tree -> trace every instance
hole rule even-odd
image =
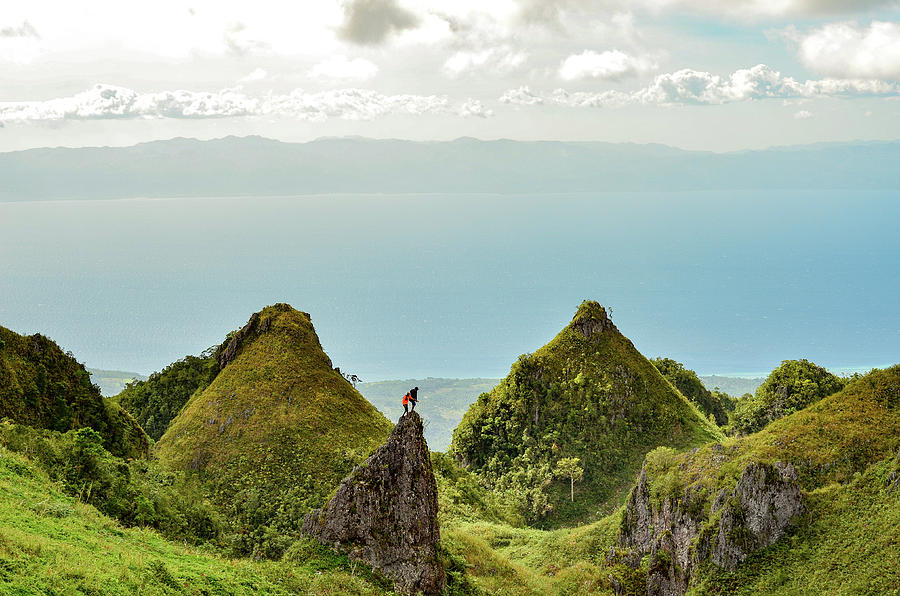
[[[574,503],[574,482],[582,479],[584,471],[580,464],[580,458],[561,458],[557,463],[554,474],[558,477],[570,479],[570,498]]]

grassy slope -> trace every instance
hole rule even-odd
[[[578,321],[607,319],[604,308],[595,302],[584,302],[569,325],[544,347],[514,364],[508,377],[472,405],[454,434],[453,454],[493,485],[502,487],[545,482],[557,458],[579,456],[584,467],[584,479],[575,485],[575,504],[569,502],[567,479],[552,479],[551,494],[555,522],[591,521],[609,513],[623,502],[646,453],[659,444],[682,448],[701,445],[724,437],[716,426],[712,424],[657,371],[614,326],[587,339],[574,328]],[[510,475],[525,470],[519,479]],[[538,470],[532,477],[525,474]]]
[[[10,596],[49,594],[84,595],[159,595],[182,594],[194,595],[315,594],[381,594],[385,591],[370,579],[365,571],[341,558],[321,551],[293,551],[280,562],[222,558],[211,553],[166,541],[153,531],[123,528],[96,510],[65,495],[28,459],[0,448],[0,593]]]
[[[155,452],[163,462],[178,469],[197,469],[206,474],[216,488],[215,498],[222,502],[243,488],[254,488],[265,494],[282,493],[295,486],[304,486],[323,499],[354,465],[382,443],[390,432],[391,424],[336,371],[322,349],[308,316],[284,305],[265,308],[260,314],[260,321],[270,320],[270,329],[247,340],[236,359],[225,367],[205,390],[193,396],[157,444]]]
[[[56,343],[41,335],[23,336],[0,326],[0,418],[7,417],[16,422],[36,427],[63,431],[89,426],[101,434],[107,450],[124,457],[140,457],[146,454],[150,441],[135,420],[116,403],[103,398],[91,382],[89,372],[69,353],[64,353]]]
[[[403,412],[401,398],[413,386],[419,386],[419,403],[417,407],[426,423],[425,434],[430,450],[443,451],[449,447],[454,430],[471,404],[477,399],[480,394],[493,388],[500,380],[483,378],[463,379],[426,378],[422,379],[394,380],[358,384],[359,392],[390,419],[397,419]]]
[[[700,594],[763,594],[796,595],[809,594],[813,586],[817,594],[900,594],[900,487],[891,488],[885,483],[890,473],[900,468],[900,456],[873,465],[846,484],[830,484],[811,492],[808,499],[809,512],[796,531],[770,548],[754,554],[734,573],[708,569],[691,593]]]

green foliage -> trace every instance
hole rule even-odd
[[[712,416],[714,423],[720,426],[725,426],[728,421],[727,411],[718,392],[714,393],[708,390],[694,371],[686,368],[681,363],[669,358],[658,357],[650,361],[668,381],[686,397],[697,406],[700,411],[707,417]]]
[[[822,368],[806,360],[786,360],[768,376],[752,398],[739,400],[731,416],[729,433],[735,435],[752,433],[761,429],[769,423],[799,410],[843,388],[845,381]]]
[[[21,424],[63,432],[88,426],[102,435],[104,446],[111,452],[124,457],[135,458],[145,456],[149,448],[149,439],[134,419],[117,404],[101,397],[97,387],[91,383],[90,375],[70,353],[64,353],[56,343],[41,335],[22,336],[0,326],[0,341],[4,341],[6,346],[0,353],[0,418],[8,418]]]
[[[173,418],[178,414],[193,394],[206,388],[220,371],[217,360],[211,356],[187,356],[182,359],[153,374],[145,381],[135,381],[127,384],[124,390],[115,398],[124,409],[131,413],[151,438],[158,441],[162,436]]]
[[[720,431],[687,402],[609,321],[602,306],[588,301],[581,306],[572,323],[533,355],[523,355],[513,364],[509,375],[489,393],[482,394],[473,404],[454,433],[451,454],[481,478],[492,489],[517,503],[522,515],[532,524],[547,526],[599,518],[621,504],[647,451],[660,444],[682,447],[699,445],[721,437]],[[562,457],[579,457],[585,474],[577,490],[583,497],[570,502],[571,481],[554,478],[553,469]],[[581,329],[602,329],[586,336]]]
[[[4,421],[0,426],[0,445],[11,451],[29,455],[51,479],[57,481],[67,494],[93,506],[127,526],[153,527],[170,538],[197,544],[219,538],[221,523],[217,515],[202,497],[198,485],[184,475],[161,470],[157,465],[147,460],[126,461],[113,455],[104,448],[102,436],[91,428],[84,428],[64,433],[33,428]]]

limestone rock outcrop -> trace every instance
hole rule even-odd
[[[304,520],[303,532],[359,561],[366,563],[392,580],[399,592],[407,594],[439,594],[445,586],[446,580],[439,547],[438,506],[436,484],[426,443],[424,439],[422,419],[415,411],[400,418],[385,444],[347,477],[324,508],[312,511]]]
[[[647,582],[647,595],[680,596],[687,591],[692,572],[701,562],[709,562],[732,571],[754,551],[772,545],[782,536],[804,511],[803,496],[794,467],[788,463],[777,462],[773,464],[750,462],[744,468],[740,477],[731,488],[720,488],[710,504],[707,492],[702,485],[687,484],[679,494],[653,495],[646,470],[642,470],[639,480],[628,501],[618,541],[619,548],[630,549],[635,563],[644,555],[650,554]]]

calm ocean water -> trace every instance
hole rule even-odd
[[[783,359],[804,357],[829,367],[871,367],[900,362],[900,197],[897,193],[793,192],[657,193],[540,196],[390,195],[0,203],[0,324],[23,333],[44,332],[90,366],[148,372],[218,342],[263,305],[284,301],[311,314],[323,344],[336,365],[367,380],[435,376],[503,376],[517,355],[537,349],[568,322],[581,300],[590,298],[612,307],[614,321],[645,355],[671,355],[701,373],[768,372]]]

